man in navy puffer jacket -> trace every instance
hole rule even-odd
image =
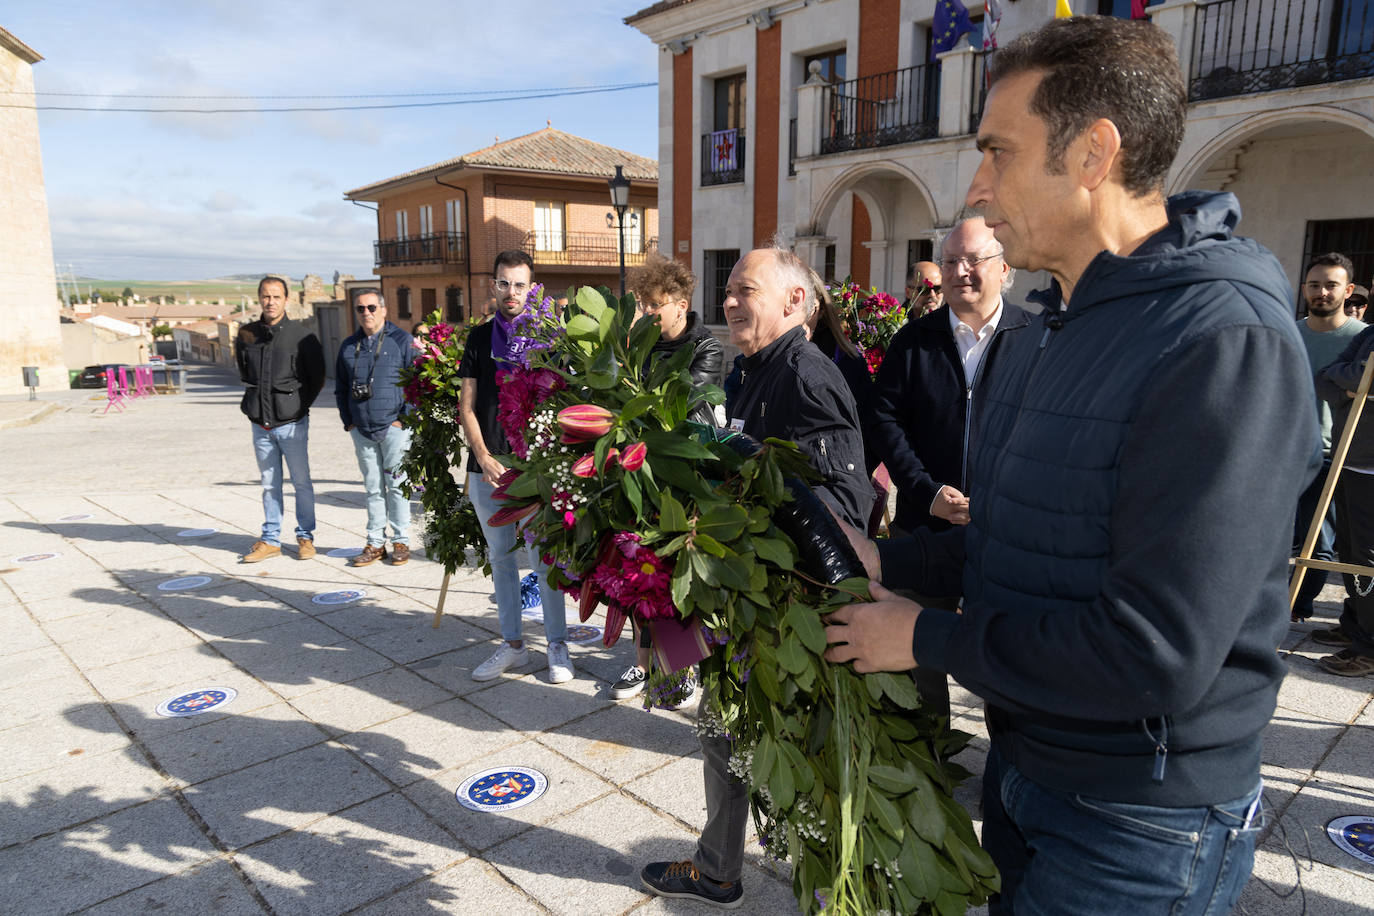
[[[970,526],[864,549],[875,603],[850,606],[831,616],[829,658],[864,671],[928,667],[947,672],[986,701],[991,745],[984,775],[984,843],[1003,875],[993,914],[1217,913],[1233,907],[1249,874],[1258,827],[1260,744],[1286,667],[1274,650],[1287,630],[1287,561],[1296,499],[1321,465],[1311,378],[1289,307],[1289,282],[1271,253],[1233,234],[1240,211],[1233,195],[1190,192],[1165,200],[1163,183],[1182,136],[1185,94],[1170,35],[1147,23],[1084,16],[1054,21],[998,50],[977,143],[983,154],[966,202],[983,213],[1013,266],[1048,270],[1054,278],[1042,320],[1011,339],[987,394],[973,472]],[[927,608],[895,597],[884,586],[963,596],[962,614]]]
[[[411,431],[403,426],[400,418],[410,410],[400,386],[400,371],[413,363],[418,354],[412,336],[387,320],[386,305],[378,289],[360,290],[353,296],[360,328],[342,342],[336,364],[335,384],[336,400],[344,429],[351,433],[366,492],[367,531],[365,548],[350,561],[352,566],[365,566],[387,556],[387,526],[390,522],[390,563],[400,566],[409,560],[410,503],[400,487],[403,478],[400,466],[411,442]]]

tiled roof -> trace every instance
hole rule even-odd
[[[614,175],[616,165],[624,165],[623,175],[632,180],[657,182],[658,178],[657,161],[560,131],[550,126],[538,131],[465,154],[459,157],[430,165],[345,192],[344,196],[349,198],[368,193],[388,184],[423,175],[442,172],[462,167],[495,168],[547,173],[609,178]]]
[[[693,0],[662,0],[627,17],[623,20],[625,24],[630,25],[637,21],[674,8],[685,5]]]

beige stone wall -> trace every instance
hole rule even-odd
[[[146,362],[148,351],[147,342],[142,337],[123,337],[103,329],[81,322],[60,325],[60,337],[63,361],[71,369],[80,369],[90,365],[116,363],[133,365]],[[59,386],[54,379],[48,379],[40,369],[40,379],[44,388],[67,386],[67,374],[63,372]]]
[[[21,366],[38,366],[43,389],[66,388],[68,381],[55,292],[56,282],[36,111],[31,108],[0,108],[0,223],[0,304],[5,320],[5,333],[0,336],[0,395],[23,392]],[[34,105],[33,66],[0,44],[0,91],[8,101],[21,105]]]

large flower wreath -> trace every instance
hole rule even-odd
[[[952,791],[969,773],[949,760],[969,739],[923,709],[911,678],[889,674],[863,675],[823,660],[825,611],[867,597],[867,580],[852,577],[831,586],[817,580],[813,546],[788,536],[779,523],[812,493],[794,481],[815,476],[792,443],[727,441],[685,419],[695,401],[722,399],[715,386],[693,387],[687,367],[692,348],[645,366],[659,332],[655,321],[633,323],[634,299],[583,287],[562,316],[536,289],[514,331],[527,347],[502,385],[501,419],[517,453],[496,491],[506,502],[493,521],[518,523],[552,566],[550,581],[578,598],[585,621],[598,602],[607,604],[606,642],[613,643],[630,613],[652,629],[659,661],[670,671],[699,661],[704,689],[702,727],[733,739],[732,770],[750,784],[753,815],[770,854],[793,860],[793,889],[803,912],[961,914],[999,887],[995,866],[978,845],[968,813],[952,799]]]
[[[470,556],[489,574],[487,548],[474,507],[464,490],[461,475],[456,478],[452,470],[459,463],[464,445],[459,414],[461,382],[458,371],[466,339],[473,324],[448,325],[435,313],[429,316],[419,335],[420,352],[415,362],[400,374],[404,397],[413,409],[402,417],[403,424],[412,431],[412,444],[401,464],[403,493],[409,498],[418,495],[424,510],[424,544],[428,558],[441,564],[449,575],[468,562]]]

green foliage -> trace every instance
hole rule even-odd
[[[173,331],[170,325],[164,324],[157,324],[152,327],[150,332],[153,338],[156,339],[173,336]]]
[[[462,454],[464,444],[458,412],[461,383],[458,370],[468,333],[474,325],[466,324],[455,328],[443,323],[437,311],[426,319],[425,347],[416,363],[402,373],[401,382],[411,408],[401,420],[413,433],[412,443],[401,466],[405,476],[402,488],[408,499],[418,494],[425,513],[424,545],[429,558],[442,564],[447,574],[467,564],[470,553],[487,574],[491,574],[486,543],[473,505],[465,493]]]

